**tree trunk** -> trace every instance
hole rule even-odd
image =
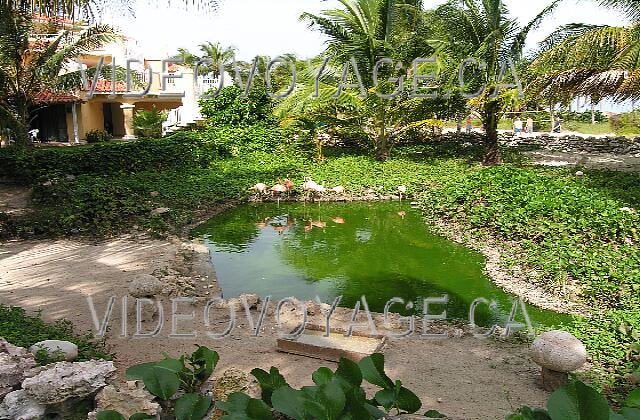
[[[31,140],[28,132],[29,130],[29,120],[30,114],[29,110],[28,101],[24,98],[16,98],[16,110],[17,112],[16,125],[14,128],[14,133],[16,145],[21,146],[26,146],[31,144]]]
[[[386,113],[383,106],[381,113],[382,117],[380,122],[379,131],[377,135],[376,142],[375,152],[376,154],[375,158],[379,161],[384,161],[388,160],[389,156],[386,127]]]
[[[485,105],[483,112],[483,123],[485,130],[485,154],[483,160],[483,164],[488,166],[497,165],[502,163],[502,156],[499,147],[497,127],[498,129],[498,107],[496,103],[490,102]]]
[[[596,123],[595,109],[595,105],[592,100],[591,105],[591,121],[592,125],[595,125]]]

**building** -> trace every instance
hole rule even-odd
[[[136,110],[149,110],[153,108],[169,111],[169,121],[164,128],[166,132],[171,132],[196,122],[200,119],[199,108],[197,102],[200,94],[217,84],[217,80],[211,80],[201,76],[196,84],[193,69],[166,62],[167,58],[146,58],[134,39],[125,38],[77,58],[79,64],[72,64],[68,71],[77,71],[80,64],[85,71],[99,67],[101,60],[103,68],[115,65],[122,69],[127,67],[127,60],[131,61],[130,66],[133,75],[137,75],[139,85],[128,91],[125,81],[120,77],[114,84],[112,80],[99,79],[94,83],[91,77],[86,77],[86,85],[74,92],[60,93],[43,92],[36,98],[37,106],[33,111],[31,129],[37,129],[37,140],[44,142],[57,142],[78,144],[84,141],[88,133],[94,130],[105,130],[117,139],[134,139],[133,117]],[[52,34],[33,34],[33,41],[45,42],[59,37],[60,33]],[[148,87],[148,91],[142,96],[135,96]],[[71,36],[77,36],[78,30],[71,32]],[[163,87],[163,73],[165,82]]]

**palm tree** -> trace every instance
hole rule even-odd
[[[299,78],[299,85],[293,95],[283,105],[296,109],[301,116],[317,114],[319,108],[326,110],[334,109],[335,124],[356,126],[372,141],[376,158],[383,161],[389,157],[390,149],[401,133],[424,122],[424,113],[408,112],[410,108],[416,109],[420,99],[408,99],[405,85],[401,86],[402,94],[394,99],[381,100],[375,93],[389,93],[396,88],[387,83],[380,83],[375,90],[373,76],[376,63],[382,58],[391,58],[398,62],[412,62],[421,39],[416,34],[424,27],[421,20],[422,2],[418,0],[339,0],[342,8],[323,11],[321,15],[305,13],[300,18],[308,22],[310,27],[318,29],[329,38],[324,56],[332,58],[329,64],[331,76],[324,77],[316,87],[314,77]],[[346,91],[338,98],[334,98],[335,86],[345,65],[353,59],[357,67],[365,94],[357,90]],[[384,81],[389,77],[407,77],[408,70],[390,68],[386,65],[380,75]],[[309,101],[307,94],[315,90],[319,97]],[[357,81],[351,76],[351,82]]]
[[[432,43],[436,49],[436,54],[442,63],[449,63],[449,73],[457,73],[460,64],[464,59],[472,58],[482,63],[473,73],[468,72],[465,82],[469,91],[477,91],[477,87],[484,87],[483,94],[475,101],[485,129],[485,164],[495,164],[501,161],[497,131],[498,121],[505,109],[505,98],[512,99],[510,94],[501,95],[497,86],[508,80],[504,78],[512,64],[522,59],[523,50],[529,32],[537,27],[557,6],[561,0],[555,0],[525,26],[521,27],[515,19],[509,17],[509,12],[503,0],[451,0],[428,15],[436,33],[435,38]]]
[[[207,68],[208,72],[212,74],[216,77],[220,77],[219,70],[221,67],[226,69],[233,62],[235,55],[235,49],[232,47],[223,47],[220,43],[206,42],[199,46],[203,54],[201,58],[204,59],[211,60],[211,64]]]
[[[18,10],[24,10],[34,14],[53,17],[61,17],[79,20],[84,19],[89,19],[94,20],[101,14],[104,9],[116,10],[127,13],[132,13],[133,0],[0,0],[6,5]],[[184,0],[179,3],[200,9],[217,10],[219,4],[219,0]]]
[[[601,26],[580,24],[570,24],[559,28],[540,44],[540,48],[531,66],[534,77],[528,89],[532,94],[549,96],[553,92],[572,97],[580,95],[595,98],[611,97],[618,100],[636,99],[640,98],[640,4],[634,1],[624,0],[602,0],[601,4],[618,9],[634,22],[626,27]]]
[[[47,91],[57,91],[79,86],[79,71],[68,71],[71,60],[86,52],[94,50],[118,38],[112,29],[105,25],[97,25],[84,30],[77,37],[73,37],[65,30],[51,42],[47,43],[30,40],[30,36],[33,32],[33,23],[30,12],[26,10],[17,10],[4,1],[0,6],[0,92],[0,125],[11,129],[14,133],[18,144],[27,144],[30,117],[37,95]]]

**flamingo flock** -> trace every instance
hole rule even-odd
[[[287,198],[295,188],[294,182],[287,177],[284,181],[278,180],[272,187],[268,187],[265,183],[258,183],[248,189],[255,194],[254,199],[257,200],[270,196],[277,199],[279,203],[282,194],[286,193]],[[330,188],[325,187],[325,186],[314,181],[309,177],[305,177],[301,187],[305,201],[309,198],[312,200],[326,193],[334,194],[339,196],[345,194],[346,190],[344,186],[340,185]],[[399,185],[397,189],[400,201],[402,201],[403,197],[407,197],[408,188],[404,185]],[[368,190],[372,192],[373,190]]]

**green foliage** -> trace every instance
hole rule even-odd
[[[335,373],[325,367],[319,369],[311,376],[315,385],[298,390],[291,388],[277,369],[273,367],[267,372],[256,368],[252,372],[261,385],[262,400],[254,399],[243,393],[230,394],[226,402],[218,401],[214,406],[224,412],[223,420],[268,420],[281,415],[298,420],[329,420],[349,418],[356,419],[383,419],[392,409],[397,413],[413,413],[420,409],[421,403],[415,394],[403,387],[401,381],[392,381],[384,371],[384,355],[374,354],[358,363],[342,358]],[[158,399],[163,408],[163,415],[174,415],[177,420],[198,420],[204,418],[212,407],[211,397],[200,393],[201,386],[212,374],[218,360],[218,353],[200,345],[190,357],[182,356],[177,360],[167,356],[161,361],[135,365],[126,370],[127,379],[143,381],[147,390]],[[363,379],[382,388],[370,401],[361,387]],[[124,416],[114,411],[103,411],[98,414],[98,420],[123,420]],[[378,407],[384,407],[386,411],[381,411]],[[185,394],[177,394],[180,389]]]
[[[28,348],[41,341],[48,340],[60,340],[72,342],[78,346],[78,361],[84,361],[98,358],[103,359],[111,359],[101,343],[96,342],[92,335],[77,335],[73,331],[71,322],[63,320],[52,323],[46,323],[39,314],[29,316],[24,309],[0,304],[0,336],[16,346]],[[44,354],[39,354],[37,361],[41,364],[46,364],[52,360]]]
[[[86,139],[87,143],[91,144],[100,143],[104,143],[108,142],[112,140],[112,135],[104,130],[97,129],[89,131],[86,135]]]
[[[262,123],[273,122],[272,112],[273,106],[271,99],[267,93],[265,88],[260,84],[255,84],[245,98],[243,95],[243,91],[236,85],[229,86],[222,89],[218,95],[209,99],[200,100],[201,113],[207,118],[207,124],[213,127],[226,126],[224,125],[241,126],[252,125]]]
[[[634,110],[634,111],[612,116],[609,121],[610,123],[611,129],[615,131],[619,135],[631,134],[638,135],[640,132],[640,110]]]
[[[160,171],[170,169],[207,167],[218,158],[221,147],[205,134],[197,132],[181,132],[168,137],[151,142],[147,141],[119,142],[64,148],[42,148],[30,149],[13,147],[0,150],[0,176],[5,176],[26,182],[33,182],[42,177],[53,178],[58,176],[91,174],[106,175],[147,171]]]
[[[262,392],[262,401],[253,399],[241,393],[232,394],[226,403],[216,403],[217,407],[225,412],[224,420],[242,419],[270,419],[279,414],[291,419],[302,420],[313,419],[328,420],[349,418],[356,419],[381,419],[386,417],[392,410],[396,413],[414,413],[419,410],[422,404],[415,394],[403,387],[401,381],[392,381],[384,372],[384,355],[375,354],[357,363],[346,358],[341,359],[335,372],[327,368],[320,368],[313,373],[312,378],[315,385],[304,387],[299,390],[290,387],[275,366],[268,372],[256,368],[251,372],[259,382]],[[373,399],[368,399],[362,386],[363,380],[382,389],[378,391]],[[269,408],[274,410],[273,416]]]
[[[191,420],[202,419],[208,412],[212,405],[211,397],[199,393],[202,386],[212,375],[219,358],[217,353],[204,346],[198,346],[197,350],[188,357],[183,354],[178,360],[165,355],[164,359],[158,362],[145,363],[127,368],[126,377],[131,380],[142,380],[147,390],[158,399],[163,409],[163,413],[174,415],[177,420]],[[119,415],[115,412],[103,412],[103,416]],[[179,390],[183,391],[177,396]],[[110,416],[104,419],[109,420]]]
[[[579,112],[568,111],[564,111],[559,113],[560,118],[563,122],[567,121],[571,121],[587,123],[592,123],[592,115],[591,111]],[[605,114],[598,110],[594,112],[593,116],[595,116],[595,122],[600,123],[607,122],[608,118]]]
[[[622,409],[618,412],[614,412],[603,395],[591,387],[577,380],[573,380],[566,385],[554,392],[550,397],[547,403],[547,409],[532,409],[528,407],[523,407],[514,414],[507,416],[506,420],[590,420],[594,419],[611,420],[638,420],[640,413],[637,403],[637,395],[640,390],[636,390],[631,393],[623,405]]]
[[[478,238],[494,237],[501,241],[517,242],[517,247],[509,246],[507,260],[523,262],[536,270],[536,277],[532,280],[552,293],[569,292],[576,298],[594,309],[590,317],[578,320],[568,329],[584,341],[600,377],[612,391],[630,384],[624,376],[639,368],[637,354],[628,352],[639,341],[640,317],[635,309],[640,303],[640,251],[637,244],[640,239],[640,217],[637,212],[623,210],[624,207],[637,207],[640,202],[640,191],[637,174],[625,174],[606,172],[593,172],[577,180],[570,171],[537,171],[506,166],[487,169],[466,176],[441,188],[429,190],[420,198],[428,219],[444,219],[462,226],[470,234]]]
[[[167,111],[158,111],[154,104],[151,110],[137,110],[133,118],[134,133],[143,138],[160,138],[162,135],[162,124],[167,118]]]

